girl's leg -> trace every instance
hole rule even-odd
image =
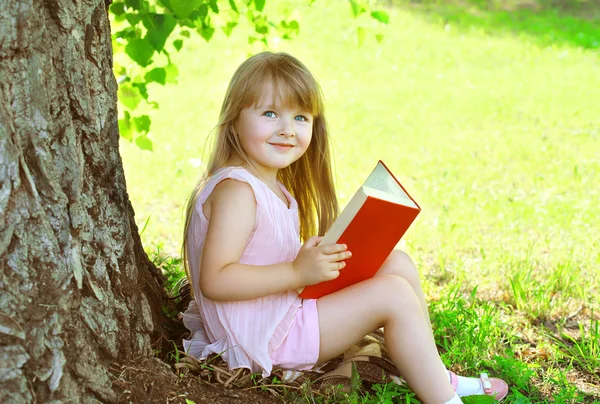
[[[418,299],[427,322],[431,329],[431,323],[428,310],[428,307],[422,287],[419,272],[409,255],[403,251],[394,249],[388,257],[375,276],[390,275],[400,276],[406,280],[410,284]]]
[[[431,329],[431,324],[428,311],[428,307],[426,302],[424,293],[422,289],[421,282],[418,270],[409,255],[402,251],[394,249],[375,276],[398,276],[404,279],[409,283],[416,295],[420,303],[424,315],[427,320],[429,326]],[[484,394],[483,386],[479,378],[457,376],[458,383],[456,390],[461,396],[466,396],[480,394]],[[503,389],[507,389],[507,386],[503,387],[498,384]],[[497,381],[494,383],[500,383]]]
[[[440,358],[429,326],[416,293],[408,282],[400,276],[389,276],[381,275],[354,285],[318,299],[317,304],[319,316],[320,338],[319,363],[329,360],[348,350],[351,346],[373,330],[383,326],[387,348],[392,360],[408,384],[424,403],[431,404],[445,403],[455,395],[444,366]]]

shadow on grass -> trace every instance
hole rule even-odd
[[[462,30],[480,29],[490,35],[509,33],[525,36],[542,46],[565,45],[600,50],[600,0],[388,0],[386,4],[414,11],[437,23],[448,24]]]

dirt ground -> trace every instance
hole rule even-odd
[[[219,385],[213,385],[201,380],[196,375],[188,374],[181,377],[176,375],[171,367],[157,358],[145,358],[128,366],[123,365],[119,368],[114,368],[110,370],[114,378],[114,386],[118,393],[118,403],[169,404],[186,404],[186,399],[199,404],[234,404],[238,403],[251,404],[269,404],[284,402],[281,397],[276,397],[271,393],[258,388],[246,390],[242,389],[229,389]]]

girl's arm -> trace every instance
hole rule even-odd
[[[293,262],[270,265],[245,265],[239,263],[254,228],[256,217],[256,200],[251,186],[244,182],[233,180],[226,180],[217,185],[204,205],[204,213],[209,221],[202,257],[200,275],[200,289],[205,297],[218,301],[249,300],[338,278],[340,269],[347,265],[342,261],[352,256],[344,244],[333,244],[318,246],[321,237],[312,237],[306,241]]]
[[[255,224],[256,212],[256,203],[253,190],[249,184],[234,180],[225,180],[216,186],[204,207],[205,214],[210,216],[201,262],[200,283],[201,292],[207,298],[217,301],[249,300],[301,287],[297,274],[292,263],[288,262],[279,264],[262,266],[239,264]]]
[[[253,190],[249,184],[234,180],[226,180],[217,185],[203,206],[205,215],[209,220],[209,224],[202,255],[200,275],[200,288],[204,297],[217,301],[237,301],[254,299],[333,279],[339,276],[339,270],[345,266],[344,260],[351,256],[344,245],[336,244],[317,247],[320,237],[312,237],[303,245],[294,261],[262,266],[239,264],[255,225],[256,203]]]

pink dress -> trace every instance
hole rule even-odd
[[[274,365],[284,365],[289,361],[288,368],[310,368],[318,358],[318,320],[315,300],[302,300],[294,290],[257,299],[243,301],[217,302],[203,297],[199,287],[199,265],[209,222],[203,214],[202,206],[216,185],[225,179],[229,178],[248,183],[253,189],[257,205],[255,226],[239,263],[253,265],[266,265],[293,261],[300,248],[298,210],[297,202],[283,185],[279,184],[289,203],[289,208],[260,180],[241,167],[226,167],[216,172],[199,194],[188,231],[188,252],[191,281],[195,296],[183,316],[184,325],[192,332],[190,339],[182,341],[185,351],[192,356],[202,359],[213,353],[221,354],[231,369],[242,367],[261,372],[264,377],[269,375]],[[300,342],[307,346],[300,347]]]

